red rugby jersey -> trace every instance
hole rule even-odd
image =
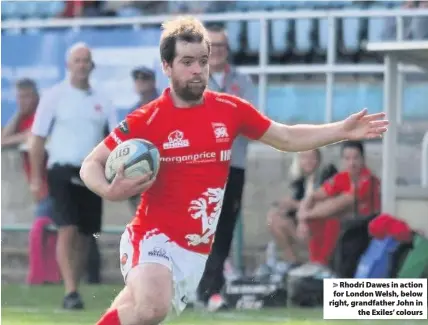
[[[355,195],[358,209],[358,215],[367,216],[379,212],[381,207],[380,196],[380,180],[374,175],[371,172],[368,168],[363,168],[359,176],[357,183],[355,185],[352,180],[349,172],[345,171],[338,173],[330,180],[324,183],[323,186],[324,191],[330,196],[335,196],[339,194],[349,193],[350,194]]]
[[[205,91],[203,104],[188,108],[178,108],[174,106],[168,87],[159,98],[131,113],[103,142],[112,151],[120,142],[133,138],[141,138],[151,142],[159,149],[161,158],[159,174],[153,186],[142,195],[141,203],[131,224],[133,231],[141,237],[151,233],[162,232],[179,245],[195,252],[206,254],[210,252],[222,205],[226,180],[228,176],[232,144],[237,134],[242,134],[252,139],[259,139],[267,130],[271,123],[269,119],[256,110],[250,103],[232,95],[209,91]]]

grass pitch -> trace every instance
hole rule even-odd
[[[102,313],[110,304],[116,294],[120,291],[121,287],[108,285],[98,286],[84,286],[81,291],[86,305],[86,310],[73,312],[63,311],[60,307],[63,291],[62,286],[39,286],[11,285],[2,285],[1,292],[2,317],[1,324],[6,325],[94,325]],[[282,308],[280,309],[266,309],[259,311],[231,311],[213,314],[201,311],[188,310],[184,312],[182,316],[170,322],[170,324],[185,325],[245,325],[249,324],[268,325],[276,324],[295,325],[313,324],[332,325],[340,325],[345,324],[354,325],[361,324],[368,325],[407,325],[428,324],[427,320],[415,321],[407,321],[401,320],[393,321],[389,320],[381,321],[362,321],[322,320],[322,309],[298,309]]]

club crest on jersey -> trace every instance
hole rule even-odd
[[[189,147],[189,140],[188,140],[184,138],[184,134],[183,132],[179,130],[175,130],[168,135],[168,141],[164,143],[163,144],[163,149],[167,150],[168,149],[173,149],[180,148]]]
[[[229,142],[230,139],[228,133],[226,125],[223,123],[218,123],[212,123],[212,125],[216,142]]]

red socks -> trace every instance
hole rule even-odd
[[[105,314],[103,316],[96,324],[97,325],[121,325],[117,309],[114,309],[110,310]]]

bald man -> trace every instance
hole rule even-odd
[[[53,203],[53,219],[58,228],[58,236],[56,252],[58,264],[64,281],[65,291],[63,303],[63,308],[72,310],[85,308],[82,299],[78,291],[79,281],[87,260],[87,254],[92,236],[101,231],[102,202],[101,198],[86,188],[79,176],[79,170],[84,159],[91,151],[105,136],[109,129],[113,129],[117,124],[115,111],[105,96],[91,86],[89,82],[89,77],[94,68],[90,47],[83,43],[77,43],[70,48],[65,56],[68,73],[65,79],[46,91],[42,96],[35,115],[30,142],[31,190],[36,199],[43,183],[44,157],[44,148],[47,137],[49,137],[48,151],[49,155],[47,166],[48,170],[48,184]]]

